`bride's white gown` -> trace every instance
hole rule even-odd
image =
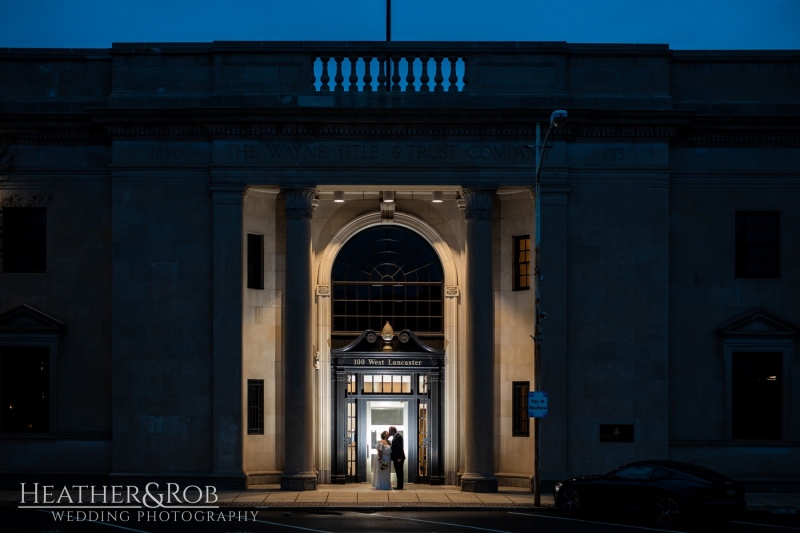
[[[391,473],[392,469],[391,460],[391,446],[383,444],[379,441],[376,446],[377,453],[374,457],[373,462],[373,481],[372,486],[377,489],[382,490],[391,490]],[[380,461],[384,461],[388,463],[388,467],[382,471],[380,468]]]

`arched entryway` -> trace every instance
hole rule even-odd
[[[440,449],[441,369],[444,353],[439,347],[443,344],[444,312],[444,278],[441,263],[433,248],[422,236],[408,228],[391,225],[379,225],[364,229],[346,242],[337,255],[332,268],[332,354],[334,442],[333,482],[367,482],[371,480],[371,462],[381,430],[395,425],[404,436],[407,456],[406,475],[409,482],[441,482]],[[432,436],[431,425],[438,429]],[[402,332],[395,336],[393,327]]]
[[[379,330],[385,323],[371,324],[360,331],[351,331],[335,340],[333,324],[333,280],[334,262],[344,246],[362,232],[374,227],[384,225],[379,212],[372,212],[352,220],[339,229],[327,245],[318,263],[317,292],[317,342],[319,365],[317,374],[318,396],[318,459],[321,483],[334,483],[335,452],[341,441],[333,434],[335,423],[335,409],[331,406],[336,378],[333,362],[333,351],[346,347],[367,329]],[[458,370],[458,299],[459,295],[458,276],[452,248],[458,244],[447,242],[434,227],[418,217],[402,212],[396,212],[392,226],[412,232],[431,247],[442,268],[443,282],[442,332],[437,339],[426,333],[419,336],[423,344],[431,343],[437,349],[442,351],[442,366],[439,379],[451,383],[446,389],[442,384],[440,391],[441,427],[447,428],[448,434],[457,434],[458,420],[457,384]],[[459,454],[456,439],[443,439],[439,444],[440,464],[444,464],[445,484],[455,484]],[[445,358],[450,362],[445,365]],[[402,330],[398,325],[396,331]]]

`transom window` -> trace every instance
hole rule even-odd
[[[345,243],[334,262],[332,273],[333,297],[333,333],[355,334],[371,329],[379,331],[388,320],[395,331],[409,329],[418,334],[443,334],[443,271],[441,263],[433,247],[417,233],[409,229],[395,226],[375,226],[362,231]]]
[[[390,393],[394,394],[401,393],[411,393],[411,375],[364,375],[364,393]]]

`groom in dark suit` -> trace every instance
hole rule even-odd
[[[402,490],[404,482],[404,473],[403,469],[406,456],[404,451],[402,435],[398,434],[396,427],[393,426],[389,428],[389,433],[392,438],[391,447],[391,458],[396,474],[397,482],[397,486],[392,488],[396,490]]]

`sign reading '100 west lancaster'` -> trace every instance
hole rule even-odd
[[[407,358],[385,357],[340,357],[337,362],[339,365],[346,366],[389,368],[429,367],[436,366],[434,360],[426,358]]]

